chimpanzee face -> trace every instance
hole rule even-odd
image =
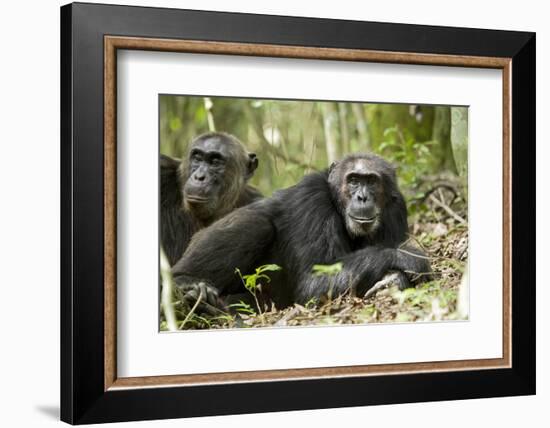
[[[222,134],[208,134],[197,139],[192,143],[187,160],[187,167],[182,175],[185,180],[183,191],[184,202],[186,208],[193,211],[199,218],[206,219],[213,217],[220,217],[233,209],[242,188],[257,166],[257,161],[254,154],[248,154],[240,142],[232,137]]]
[[[228,148],[218,139],[207,139],[195,143],[190,151],[188,160],[189,176],[185,184],[184,193],[186,200],[191,204],[204,204],[218,197],[227,170],[233,166],[228,164],[231,160]]]
[[[381,224],[382,211],[386,201],[383,175],[387,173],[386,168],[391,171],[389,164],[380,164],[381,158],[367,156],[353,156],[342,161],[331,169],[329,178],[333,191],[337,191],[337,199],[340,205],[339,209],[351,238],[365,236],[374,233]]]

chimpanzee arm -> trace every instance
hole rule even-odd
[[[182,196],[180,186],[180,180],[178,175],[179,161],[168,156],[160,154],[160,192],[161,196],[160,207],[161,245],[171,266],[178,261],[193,232],[191,224],[182,221]]]
[[[401,245],[396,251],[395,258],[393,264],[393,269],[404,272],[412,283],[415,284],[432,280],[433,276],[429,258],[423,251],[416,247],[408,245]]]
[[[404,272],[414,280],[415,275],[429,275],[431,270],[428,258],[420,250],[408,246],[400,249],[375,246],[370,246],[345,255],[332,262],[342,262],[342,271],[334,275],[314,275],[311,271],[303,272],[301,283],[296,291],[295,299],[303,304],[312,298],[317,298],[323,295],[331,294],[337,296],[342,294],[349,290],[354,290],[357,295],[361,296],[387,273],[393,270]],[[311,263],[303,265],[311,268]]]
[[[213,224],[197,233],[192,239],[182,258],[177,262],[172,271],[176,284],[181,285],[201,281],[216,289],[219,295],[233,293],[240,285],[240,280],[235,271],[237,267],[245,274],[257,266],[257,262],[264,254],[273,241],[275,233],[269,211],[257,208],[258,204],[265,204],[266,200],[259,202],[236,210]]]
[[[179,185],[178,171],[179,165],[179,161],[168,156],[160,154],[160,174],[161,188],[162,202],[176,204],[181,203],[181,197]]]

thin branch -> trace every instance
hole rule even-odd
[[[185,318],[180,327],[180,329],[184,329],[183,328],[190,318],[194,313],[200,303],[202,299],[203,294],[202,289],[199,291],[199,295],[197,298],[195,303]]]
[[[430,200],[445,211],[460,223],[465,224],[467,224],[467,222],[447,205],[441,201],[436,198],[435,198],[433,194],[430,195]]]
[[[216,130],[214,119],[212,112],[213,104],[212,100],[208,97],[204,97],[204,107],[206,112],[208,125],[210,133],[211,132],[215,132]]]
[[[169,331],[178,331],[176,317],[174,311],[174,305],[172,301],[173,291],[173,282],[168,261],[164,251],[161,250],[160,255],[160,263],[162,284],[161,299],[161,306],[166,319],[167,325]]]
[[[451,203],[455,200],[458,195],[457,189],[450,183],[436,183],[435,185],[421,196],[416,198],[410,199],[410,203],[422,203],[431,195],[442,188],[447,190],[454,194]]]
[[[430,260],[430,257],[417,254],[407,251],[401,248],[398,248],[397,251],[399,251],[410,256],[422,259],[429,260]]]

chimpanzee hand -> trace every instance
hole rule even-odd
[[[192,281],[177,285],[177,289],[183,302],[187,304],[190,308],[196,305],[195,313],[205,313],[211,315],[218,315],[226,309],[223,302],[219,297],[218,290],[212,286],[203,281]]]
[[[412,286],[406,274],[400,271],[391,271],[384,274],[383,278],[378,281],[370,288],[366,292],[362,298],[366,299],[377,293],[380,290],[388,287],[391,285],[397,285],[400,291],[401,291]]]
[[[394,267],[404,273],[410,284],[409,286],[415,286],[419,284],[433,280],[433,275],[429,259],[425,254],[416,248],[411,246],[405,246],[396,250],[397,255],[396,257],[397,261]],[[400,285],[401,289],[406,288],[405,283]]]
[[[411,284],[410,276],[400,271],[396,271],[394,272],[395,276],[394,283],[396,283],[400,291],[402,291],[415,285]]]

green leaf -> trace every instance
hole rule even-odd
[[[170,129],[172,132],[176,131],[180,129],[182,125],[181,119],[178,117],[174,117],[170,120],[169,125]]]
[[[397,127],[390,127],[386,129],[385,129],[383,133],[384,138],[385,137],[393,133],[396,133],[397,131]]]
[[[276,264],[266,264],[268,265],[263,265],[259,267],[256,269],[256,273],[259,274],[268,271],[276,271],[283,270],[281,269],[283,268]]]
[[[230,308],[235,308],[239,313],[243,313],[251,315],[255,315],[256,314],[252,307],[246,303],[242,301],[240,301],[240,302],[232,304],[229,305]]]
[[[384,149],[393,145],[394,145],[394,143],[389,141],[383,141],[379,146],[379,151],[383,151]]]
[[[330,265],[326,265],[318,264],[314,265],[312,269],[313,273],[316,276],[327,275],[335,275],[340,272],[341,272],[343,267],[343,263],[341,262],[337,262],[337,263]]]

